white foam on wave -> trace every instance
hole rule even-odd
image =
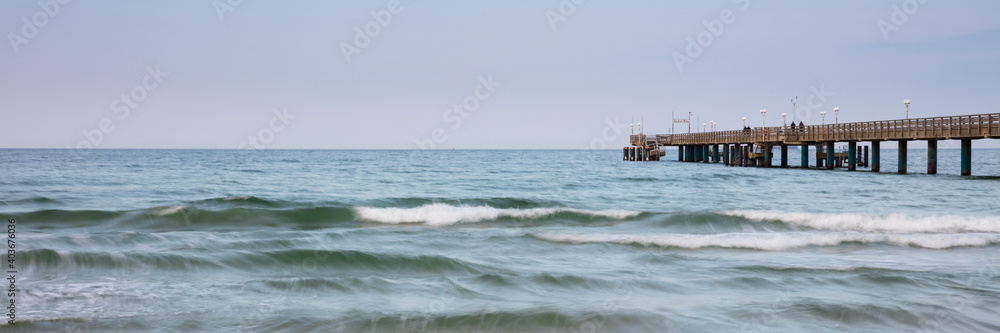
[[[411,223],[423,223],[434,226],[450,225],[460,223],[469,223],[494,220],[504,217],[527,219],[541,218],[559,213],[568,212],[612,219],[623,219],[639,215],[639,212],[622,210],[612,210],[596,211],[566,208],[532,208],[526,209],[496,208],[488,206],[455,206],[446,204],[436,203],[413,208],[390,208],[358,207],[354,209],[358,218],[367,221],[392,224]]]
[[[794,213],[771,211],[735,210],[720,213],[725,215],[745,218],[754,221],[779,221],[791,224],[826,230],[836,230],[874,232],[923,233],[946,233],[965,232],[988,233],[1000,233],[1000,217],[931,216],[910,216],[901,214],[881,215],[843,214]]]
[[[866,243],[886,243],[900,246],[917,247],[931,249],[944,249],[956,247],[973,247],[1000,244],[1000,235],[984,234],[888,234],[845,232],[834,233],[736,233],[714,234],[672,234],[650,235],[608,234],[538,234],[534,237],[553,242],[578,244],[585,243],[609,243],[694,249],[715,247],[722,248],[752,249],[770,251],[778,251],[806,247],[833,246],[851,242]]]
[[[174,214],[180,212],[186,208],[185,206],[172,206],[174,207],[169,207],[161,208],[155,211],[156,216],[165,216]]]

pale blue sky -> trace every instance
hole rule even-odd
[[[404,0],[384,28],[370,13],[385,10],[391,1],[242,1],[221,15],[212,1],[196,1],[69,1],[51,16],[35,1],[0,2],[0,30],[6,38],[0,52],[0,147],[199,148],[418,148],[418,140],[442,148],[617,148],[628,144],[616,125],[645,117],[646,132],[668,132],[671,113],[693,112],[702,122],[717,121],[720,129],[738,129],[744,115],[751,126],[761,125],[759,109],[768,109],[768,124],[779,124],[782,112],[792,113],[789,99],[797,95],[802,108],[816,87],[831,95],[812,110],[800,110],[798,119],[820,124],[819,112],[841,107],[840,122],[903,118],[902,99],[912,99],[911,117],[1000,112],[993,98],[1000,85],[1000,1],[924,1],[874,1],[870,0],[826,1],[585,1],[553,27],[549,18],[572,1],[460,1]],[[703,23],[717,19],[728,10],[732,19],[691,64],[679,71],[673,54],[685,54],[689,38],[712,33]],[[378,34],[347,62],[341,43],[355,44],[355,27],[362,29],[378,25]],[[893,23],[894,7],[909,4],[906,22],[884,36],[878,22]],[[133,108],[115,100],[134,93],[147,96]],[[447,113],[455,104],[467,102],[476,110]],[[21,18],[45,23],[33,35]],[[146,79],[148,70],[160,66],[161,77]],[[496,86],[475,92],[491,75]],[[277,118],[276,107],[295,117]],[[976,146],[997,146],[997,141],[983,141]]]

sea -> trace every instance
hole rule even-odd
[[[907,175],[896,174],[896,150],[882,149],[882,172],[834,170],[727,167],[719,163],[678,163],[673,149],[659,162],[622,162],[622,150],[0,150],[0,218],[16,221],[13,264],[15,268],[14,297],[0,297],[4,307],[16,301],[0,325],[1,332],[805,332],[1000,332],[1000,149],[973,149],[973,177],[959,177],[959,149],[941,149],[938,175],[926,175],[926,150],[910,149]],[[798,151],[792,149],[790,165],[798,166]]]

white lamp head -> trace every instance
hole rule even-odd
[[[903,101],[904,104],[909,105],[911,102],[911,100],[907,99]]]
[[[761,109],[760,112],[761,114],[765,114],[766,113],[766,109]]]
[[[819,113],[822,115],[820,116],[824,116],[827,114],[825,113],[827,112],[823,111]]]
[[[835,112],[839,112],[839,107],[835,107],[834,110]]]

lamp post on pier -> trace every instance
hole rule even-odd
[[[761,109],[760,112],[762,116],[762,127],[766,127],[766,123],[765,119],[766,113],[767,112],[766,109]]]
[[[835,124],[839,124],[839,107],[835,107],[834,109],[835,115]]]
[[[908,111],[911,100],[907,99],[903,101],[903,102],[906,108],[906,119],[909,119],[909,115]]]
[[[825,117],[826,113],[827,112],[824,111],[820,112],[820,113],[822,120],[822,124],[825,125]]]

